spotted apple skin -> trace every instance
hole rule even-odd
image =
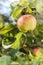
[[[24,32],[31,31],[33,31],[36,27],[36,22],[37,24],[35,17],[32,15],[24,15],[22,16],[18,19],[17,24],[18,29]]]

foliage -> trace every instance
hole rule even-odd
[[[17,5],[13,6],[11,3],[11,8],[12,10],[10,16],[8,17],[5,16],[0,14],[0,65],[43,65],[43,17],[42,15],[40,19],[39,17],[41,16],[39,15],[43,13],[43,0],[19,0],[19,4],[18,2]],[[37,21],[37,25],[34,31],[29,31],[25,33],[24,33],[19,30],[18,29],[16,24],[13,23],[16,23],[19,17],[23,15],[25,15],[26,14],[31,14],[35,17]],[[37,55],[36,57],[32,52],[34,48],[39,48],[41,53],[42,54]],[[12,3],[15,4],[15,3],[16,2]]]
[[[0,57],[0,65],[10,65],[11,61],[11,57],[9,56],[3,55],[5,56]]]

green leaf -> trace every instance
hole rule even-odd
[[[18,49],[22,46],[19,45],[21,45],[20,43],[20,39],[23,33],[21,32],[19,32],[15,37],[16,39],[14,43],[12,44],[11,48]]]
[[[28,6],[29,4],[29,2],[25,0],[21,0],[20,2],[22,6]]]
[[[20,39],[23,33],[24,32],[19,32],[15,37],[16,39]]]
[[[11,15],[11,17],[16,18],[19,16],[23,9],[23,7],[16,7]]]
[[[7,24],[4,28],[0,30],[0,34],[4,34],[10,31],[14,28],[12,24]]]
[[[5,22],[0,21],[0,29],[3,27],[3,23]]]
[[[42,32],[43,34],[43,23],[41,24],[39,24],[38,28],[40,32]]]
[[[28,8],[27,11],[27,13],[32,13],[32,9],[30,8]]]
[[[0,57],[0,65],[10,65],[11,61],[11,57],[9,56],[5,56],[7,55]]]
[[[31,8],[36,8],[36,11],[39,13],[43,12],[43,0],[28,0],[30,3]]]
[[[36,0],[36,9],[38,13],[39,11],[39,13],[43,11],[43,0]]]

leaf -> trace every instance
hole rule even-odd
[[[38,29],[39,27],[39,31],[43,33],[43,23],[41,24],[39,24]]]
[[[23,33],[24,32],[19,32],[15,37],[16,39],[20,39]]]
[[[27,11],[27,13],[32,13],[32,9],[30,8],[28,8]]]
[[[17,62],[12,62],[11,65],[19,65],[19,63]]]
[[[13,25],[9,24],[7,24],[4,28],[0,30],[0,34],[4,34],[10,31],[14,28]]]
[[[5,22],[0,21],[0,29],[3,27],[3,23]]]
[[[30,3],[26,0],[20,0],[21,5],[24,6],[28,6],[29,4]]]
[[[17,9],[16,7],[11,15],[11,17],[15,18],[19,16],[23,9],[23,7],[17,7]]]
[[[11,57],[9,56],[3,55],[5,56],[0,57],[0,65],[10,65],[11,63]]]
[[[15,37],[16,39],[14,43],[12,44],[11,48],[18,49],[20,48],[20,39],[23,33],[21,32],[19,32]]]
[[[36,8],[36,11],[39,13],[43,12],[43,0],[28,0],[28,1],[30,4],[31,8]]]
[[[39,13],[43,11],[43,0],[36,0],[36,9],[38,13],[39,11]]]

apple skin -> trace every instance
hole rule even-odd
[[[34,48],[36,49],[33,49],[33,54],[36,55],[40,55],[41,53],[39,49],[38,48]]]
[[[33,31],[36,27],[36,22],[37,24],[35,17],[32,15],[24,15],[20,17],[17,22],[17,26],[19,30],[25,32],[29,31]]]

